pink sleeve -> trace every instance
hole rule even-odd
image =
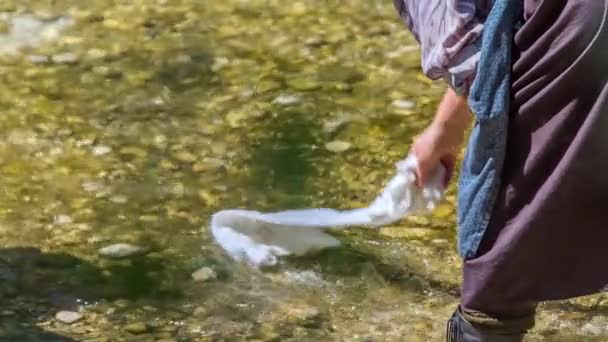
[[[487,0],[394,0],[394,4],[402,18],[416,39],[420,43],[422,54],[422,70],[430,79],[437,79],[444,78],[459,93],[467,92],[474,79],[480,54],[481,38],[483,27],[483,19],[487,13],[488,8]]]

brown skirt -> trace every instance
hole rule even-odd
[[[608,0],[525,0],[525,23],[515,37],[511,112],[509,122],[507,154],[503,171],[501,191],[488,228],[484,236],[477,256],[465,262],[462,301],[464,308],[485,312],[501,312],[526,303],[569,298],[598,292],[608,284],[608,21]]]

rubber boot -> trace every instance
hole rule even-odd
[[[490,329],[469,323],[463,316],[459,307],[447,323],[447,342],[522,342],[527,331],[515,332],[507,332],[494,329]]]

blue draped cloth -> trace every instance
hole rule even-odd
[[[471,133],[460,175],[458,197],[458,218],[459,224],[458,247],[461,257],[466,260],[475,257],[481,241],[490,221],[501,183],[501,176],[506,150],[509,115],[509,106],[511,94],[511,72],[512,64],[511,55],[514,36],[517,27],[521,22],[523,7],[523,0],[495,0],[485,24],[481,46],[481,54],[475,79],[471,87],[468,100],[471,109],[475,116],[475,125]]]

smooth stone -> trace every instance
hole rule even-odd
[[[293,89],[301,91],[309,91],[316,90],[320,88],[321,88],[321,84],[318,82],[314,80],[305,78],[296,78],[288,80],[287,81],[288,86]]]
[[[416,52],[420,49],[417,45],[405,45],[403,46],[397,50],[386,53],[385,56],[390,59],[393,59],[401,57],[405,54]]]
[[[227,114],[226,113],[225,120],[231,128],[237,128],[242,126],[244,121],[248,119],[249,115],[248,114],[250,113],[246,113],[241,111],[234,111]]]
[[[212,268],[208,267],[203,267],[199,269],[192,273],[192,278],[194,281],[203,282],[213,280],[217,278],[217,274],[216,273]]]
[[[342,116],[344,117],[340,117],[327,121],[323,124],[323,128],[324,132],[331,134],[336,132],[347,125],[348,124],[353,120],[351,117],[347,116]]]
[[[73,64],[77,62],[78,60],[78,56],[74,53],[70,52],[66,53],[59,54],[52,56],[52,61],[56,63],[63,64]]]
[[[429,218],[424,216],[412,215],[411,215],[406,218],[406,219],[408,222],[421,226],[429,226],[431,222]]]
[[[101,49],[94,48],[87,51],[87,56],[90,58],[94,60],[102,59],[106,57],[107,56],[107,52]]]
[[[179,151],[175,153],[174,158],[179,161],[189,163],[196,161],[196,156],[189,152],[185,151]]]
[[[273,100],[273,104],[274,103],[282,105],[291,105],[296,104],[301,102],[301,101],[300,97],[293,95],[285,94],[281,94]]]
[[[126,196],[122,195],[115,195],[109,198],[110,201],[117,204],[124,204],[128,202],[128,198]]]
[[[141,215],[139,218],[140,221],[147,222],[157,222],[159,221],[159,217],[155,215]]]
[[[126,331],[133,334],[142,334],[147,332],[151,329],[150,328],[146,323],[142,322],[134,322],[136,323],[131,323],[125,326],[124,329]]]
[[[162,169],[169,170],[176,170],[180,168],[177,165],[170,161],[165,159],[162,159],[159,164]]]
[[[207,158],[203,160],[203,161],[195,163],[192,167],[193,172],[197,172],[214,171],[223,169],[225,167],[225,163],[223,160],[215,158]]]
[[[82,184],[83,191],[84,190],[88,192],[95,192],[101,190],[103,187],[104,186],[102,182],[98,181],[84,181]]]
[[[27,56],[27,58],[28,61],[33,64],[44,64],[49,62],[49,58],[48,56],[40,55],[31,55]]]
[[[57,215],[54,220],[54,223],[60,225],[64,225],[73,223],[73,219],[70,216],[66,215]]]
[[[396,108],[401,109],[412,109],[415,107],[415,103],[411,101],[405,100],[394,100],[391,105]]]
[[[435,245],[447,245],[449,242],[449,240],[445,239],[435,239],[431,240],[431,243]]]
[[[140,255],[146,253],[147,249],[142,247],[126,243],[117,243],[104,247],[99,250],[99,254],[104,257],[112,259],[118,259],[131,257]]]
[[[343,141],[334,141],[327,143],[325,146],[327,150],[332,152],[339,153],[344,152],[350,149],[352,145],[351,143]]]
[[[123,147],[120,151],[121,154],[126,155],[132,155],[141,158],[145,157],[147,155],[147,151],[144,149],[137,147],[133,146],[129,146],[127,147]]]
[[[71,324],[76,322],[80,320],[84,317],[84,315],[78,312],[70,311],[59,311],[55,316],[56,319],[61,322],[67,324]]]
[[[3,310],[0,314],[3,316],[11,316],[15,315],[15,312],[11,310]]]
[[[38,46],[45,42],[55,40],[61,37],[60,31],[74,22],[71,18],[65,17],[43,19],[32,14],[21,14],[10,17],[10,22],[1,20],[10,26],[6,34],[0,34],[0,55],[8,54],[13,55],[25,48],[29,48]]]
[[[111,152],[113,150],[109,147],[107,146],[95,146],[93,149],[93,154],[97,156],[99,156],[107,154]]]

